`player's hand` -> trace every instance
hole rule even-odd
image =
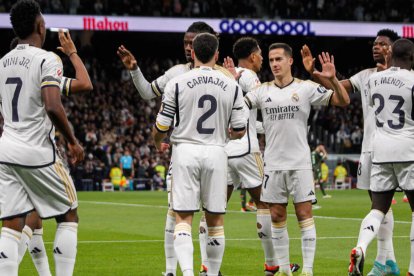
[[[308,46],[306,44],[302,47],[301,51],[302,61],[306,71],[311,74],[313,73],[315,66],[315,58],[313,57],[311,52]]]
[[[232,58],[228,56],[229,57],[224,58],[223,65],[234,77],[236,81],[241,77],[242,73],[245,70],[241,70],[241,71],[237,73],[234,63]]]
[[[384,46],[386,47],[382,47],[382,49],[381,53],[383,56],[384,60],[384,64],[378,63],[376,64],[377,70],[378,71],[382,71],[388,69],[390,66],[392,53],[392,49],[391,46]]]
[[[336,75],[336,71],[334,63],[334,56],[332,55],[330,56],[328,52],[322,52],[319,56],[319,60],[322,66],[322,72],[320,72],[316,70],[313,71],[313,74],[318,76],[322,78],[326,78],[330,80],[334,79]]]
[[[166,151],[170,148],[170,144],[161,142],[159,143],[154,143],[156,148],[157,148],[158,151],[162,153]]]
[[[61,30],[59,30],[58,35],[60,43],[61,46],[56,48],[59,50],[68,56],[69,56],[74,53],[77,53],[77,50],[75,45],[71,38],[70,33],[68,32],[64,32]]]
[[[71,165],[72,164],[76,164],[84,160],[84,151],[81,145],[80,145],[77,140],[74,144],[68,143],[68,147],[70,158]]]
[[[126,69],[130,70],[136,70],[138,66],[137,65],[137,61],[132,53],[122,45],[119,48],[118,46],[117,54],[120,58],[124,65]]]

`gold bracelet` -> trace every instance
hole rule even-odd
[[[72,54],[77,54],[77,51],[75,51],[71,53],[67,56],[70,57],[71,57]]]

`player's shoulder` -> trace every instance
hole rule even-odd
[[[170,78],[170,79],[178,76],[190,71],[191,69],[191,64],[189,63],[185,63],[187,64],[179,64],[175,65],[166,71],[165,74],[169,76]]]
[[[218,71],[219,72],[223,74],[227,77],[234,80],[234,77],[230,71],[223,67],[219,65],[215,64],[213,68],[213,69]]]
[[[351,78],[355,78],[358,77],[362,79],[364,79],[370,77],[372,74],[377,73],[381,73],[377,71],[377,68],[366,68],[368,69],[364,69],[360,71],[351,77]]]

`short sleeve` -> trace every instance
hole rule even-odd
[[[320,106],[324,106],[329,105],[330,100],[333,93],[335,92],[331,91],[333,90],[327,89],[323,86],[311,81],[306,81],[307,89],[309,91],[310,95],[310,101],[311,105]]]
[[[50,86],[56,86],[60,88],[60,84],[62,80],[63,72],[63,67],[61,59],[55,54],[51,52],[47,52],[40,58],[42,58],[41,65],[41,88],[47,87]]]
[[[245,102],[249,109],[260,109],[260,101],[258,93],[259,88],[257,88],[252,91],[247,93],[244,99],[245,99]]]

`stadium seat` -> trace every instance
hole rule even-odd
[[[105,192],[113,192],[114,190],[114,185],[110,182],[104,181],[102,184],[102,191]]]
[[[344,178],[346,179],[336,179],[334,185],[334,189],[338,190],[351,189],[351,178],[349,177]]]

